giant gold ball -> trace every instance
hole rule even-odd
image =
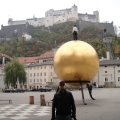
[[[91,81],[93,79],[97,72],[99,67],[99,59],[97,54],[94,48],[89,44],[85,42],[78,40],[76,41],[70,41],[62,45],[57,51],[54,58],[54,69],[56,74],[62,82],[63,81],[77,81],[81,80],[82,81]],[[75,82],[67,84],[74,86],[79,86],[80,84],[78,83],[73,83]]]

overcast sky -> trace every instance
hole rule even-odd
[[[78,6],[78,12],[80,13],[84,13],[93,14],[93,11],[98,10],[100,15],[100,22],[106,22],[104,21],[112,22],[113,20],[114,24],[115,25],[120,26],[120,0],[0,0],[0,24],[7,25],[8,19],[8,18],[12,18],[14,20],[24,20],[28,18],[32,18],[34,14],[36,18],[45,17],[45,12],[49,10],[50,9],[59,10],[67,8],[71,8],[74,4]]]

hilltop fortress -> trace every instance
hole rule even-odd
[[[44,26],[49,28],[49,26],[53,26],[54,24],[58,24],[63,23],[69,21],[78,21],[78,26],[80,31],[81,31],[85,28],[89,26],[93,26],[98,28],[104,31],[105,30],[112,35],[115,36],[113,24],[113,22],[109,23],[107,22],[103,23],[100,23],[99,18],[99,12],[97,11],[93,11],[93,14],[89,14],[85,13],[85,14],[78,13],[78,9],[76,5],[73,5],[71,8],[67,9],[60,10],[56,10],[50,9],[50,10],[45,12],[45,17],[43,18],[38,18],[34,17],[30,19],[22,20],[13,21],[12,18],[9,18],[8,22],[8,26],[5,26],[1,25],[0,36],[0,40],[9,40],[15,38],[13,39],[21,38],[25,38],[27,40],[31,39],[34,27],[43,26],[44,28]]]
[[[36,27],[39,26],[43,26],[47,27],[52,26],[55,24],[61,23],[69,21],[83,20],[86,21],[95,22],[99,22],[99,12],[97,11],[93,11],[93,14],[89,14],[85,13],[85,14],[78,13],[78,7],[75,5],[74,4],[71,8],[67,9],[68,8],[61,10],[56,10],[50,9],[50,10],[45,12],[45,17],[43,18],[38,18],[34,17],[30,19],[22,20],[13,21],[13,19],[11,18],[9,18],[8,23],[8,25],[17,25],[29,23],[31,25]]]

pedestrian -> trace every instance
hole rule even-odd
[[[77,37],[78,33],[78,30],[75,24],[73,27],[72,34],[73,32],[73,39],[76,40],[78,39],[78,35]]]
[[[51,120],[72,120],[73,117],[74,120],[78,120],[76,118],[76,109],[73,96],[72,93],[66,90],[65,82],[61,81],[59,84],[59,88],[60,90],[56,93],[55,94],[53,99],[52,108],[52,116]],[[55,113],[56,110],[56,115]]]

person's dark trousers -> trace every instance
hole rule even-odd
[[[65,116],[57,115],[56,118],[56,120],[72,120],[71,117],[71,115]]]
[[[73,33],[73,39],[75,40],[79,39],[77,37],[77,32],[75,30]]]

